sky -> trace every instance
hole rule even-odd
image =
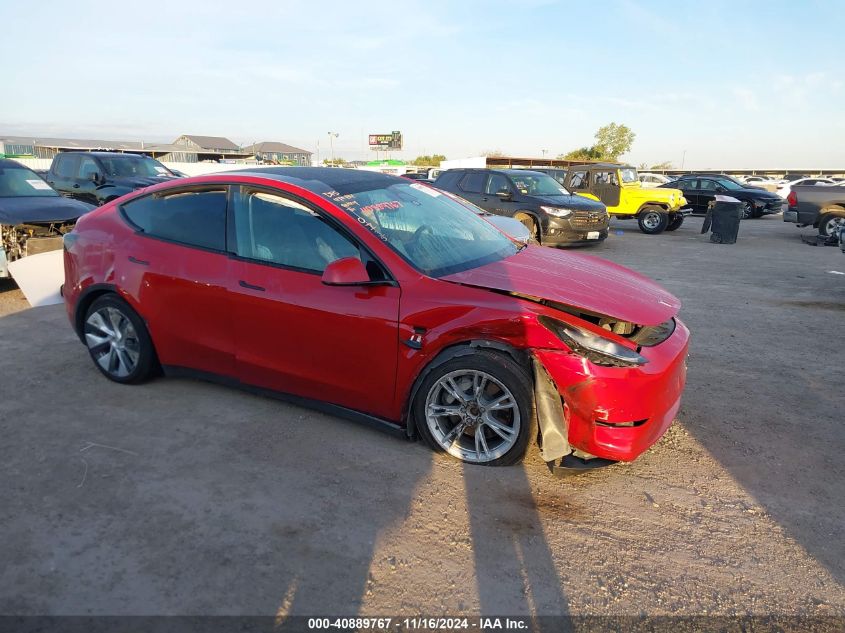
[[[368,133],[403,132],[405,148],[396,158],[438,153],[457,159],[493,151],[517,156],[554,156],[592,143],[596,129],[610,122],[624,123],[637,134],[626,160],[635,165],[667,162],[687,168],[837,168],[845,166],[845,1],[562,1],[524,0],[496,1],[249,2],[217,1],[152,3],[0,0],[0,134],[172,142],[180,134],[224,136],[243,146],[256,141],[283,141],[329,157],[329,132],[335,132],[334,154],[349,160],[374,157],[366,146]]]

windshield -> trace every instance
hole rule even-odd
[[[517,188],[522,194],[539,196],[570,195],[568,190],[553,178],[546,174],[534,172],[519,173],[509,172],[509,176]]]
[[[625,183],[638,182],[638,175],[636,169],[632,168],[624,168],[620,169],[620,173],[622,182]]]
[[[518,246],[502,233],[467,207],[433,188],[417,183],[398,183],[385,188],[372,189],[341,195],[334,190],[323,194],[351,215],[417,269],[429,276],[437,277],[476,267],[511,256],[517,252]]]
[[[0,197],[54,197],[59,195],[50,185],[29,168],[22,167],[0,167]]]
[[[117,177],[141,177],[146,178],[153,177],[172,176],[171,172],[158,161],[148,157],[127,155],[125,154],[99,158],[108,176]]]

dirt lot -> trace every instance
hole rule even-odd
[[[29,614],[610,614],[789,614],[845,616],[845,500],[843,361],[845,357],[845,275],[845,257],[838,250],[802,245],[798,230],[777,217],[744,222],[737,246],[710,245],[698,232],[702,220],[692,219],[674,234],[646,237],[631,223],[617,223],[607,243],[590,251],[656,278],[684,301],[682,316],[693,332],[687,391],[679,419],[660,443],[635,463],[562,480],[550,477],[535,450],[524,466],[502,469],[464,467],[415,444],[323,414],[214,385],[185,380],[158,380],[140,387],[122,387],[102,379],[71,332],[60,305],[0,317],[0,430],[0,527],[0,613]],[[13,291],[0,292],[0,310],[11,312],[20,305]]]

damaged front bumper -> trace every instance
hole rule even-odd
[[[640,353],[650,361],[641,367],[601,367],[569,351],[542,349],[533,350],[533,365],[537,414],[540,428],[542,457],[553,471],[584,470],[609,465],[618,461],[632,461],[656,442],[671,424],[679,408],[685,381],[689,330],[678,319],[674,333],[664,342],[653,347],[642,347]]]

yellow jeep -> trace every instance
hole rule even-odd
[[[633,166],[605,163],[588,164],[569,166],[564,185],[569,191],[592,199],[599,200],[606,205],[609,215],[624,219],[636,217],[641,231],[647,234],[654,234],[678,229],[682,224],[685,216],[692,211],[687,208],[687,202],[681,190],[669,188],[642,188],[637,171]]]

